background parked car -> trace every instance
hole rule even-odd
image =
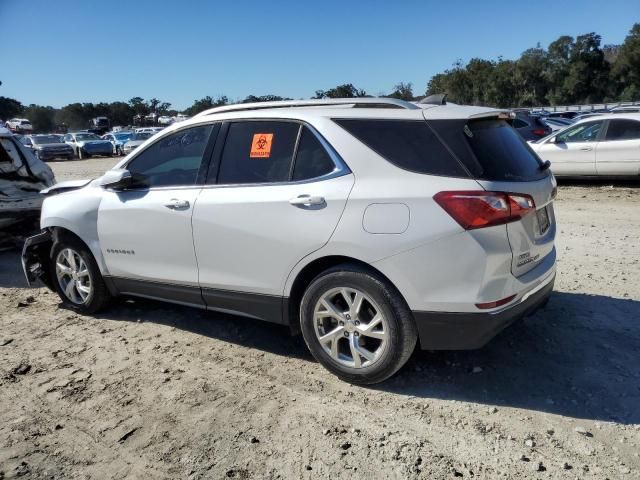
[[[124,154],[126,155],[130,153],[143,143],[149,138],[153,135],[153,132],[135,132],[129,141],[125,143],[124,148]]]
[[[128,131],[121,131],[119,132],[113,132],[103,135],[102,139],[110,141],[113,147],[113,153],[116,155],[124,155],[124,146],[132,137],[135,133]]]
[[[113,156],[113,147],[111,142],[102,139],[93,133],[87,132],[76,132],[64,135],[65,143],[72,147],[77,157],[81,159],[87,158],[93,155]]]
[[[640,175],[640,113],[618,113],[597,116],[582,120],[552,136],[529,144],[543,160],[549,160],[554,174],[558,176],[593,176],[597,175],[610,176],[626,175],[635,176]]]
[[[72,147],[62,142],[60,136],[53,134],[48,135],[33,135],[25,136],[20,140],[22,144],[31,149],[38,158],[43,161],[47,161],[56,158],[63,158],[70,160],[74,158],[74,151]]]
[[[512,122],[512,125],[525,140],[538,140],[552,133],[552,129],[541,120],[540,117],[534,116],[525,111],[515,111],[515,117]]]
[[[32,133],[33,129],[31,122],[27,119],[14,118],[6,122],[6,127],[11,131],[17,133]]]
[[[139,127],[134,130],[135,133],[151,133],[153,134],[158,132],[164,129],[164,127]]]
[[[161,125],[167,126],[172,124],[175,120],[173,117],[169,116],[160,116],[157,121],[158,124]]]

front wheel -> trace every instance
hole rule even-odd
[[[53,245],[51,256],[51,269],[52,281],[61,300],[70,307],[84,313],[94,313],[105,307],[111,298],[94,257],[85,245],[77,239],[69,237],[63,238]]]
[[[343,380],[356,384],[371,384],[381,382],[390,377],[404,365],[414,350],[417,339],[417,333],[411,313],[403,298],[389,282],[375,273],[355,265],[344,265],[325,271],[313,280],[304,294],[300,308],[301,328],[306,344],[313,355],[323,366]]]

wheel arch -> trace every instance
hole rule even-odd
[[[386,281],[390,286],[394,288],[402,300],[406,303],[406,299],[389,278],[379,270],[368,263],[353,257],[342,255],[328,255],[323,257],[315,258],[299,270],[291,284],[286,301],[284,310],[285,320],[287,320],[293,334],[300,333],[300,326],[299,309],[302,298],[307,287],[313,279],[326,270],[342,265],[354,266],[371,273]]]

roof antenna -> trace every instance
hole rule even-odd
[[[444,94],[436,94],[430,95],[424,98],[417,103],[419,104],[443,105],[446,105],[447,93],[442,93]]]

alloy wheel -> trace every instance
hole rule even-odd
[[[58,254],[56,260],[56,275],[59,286],[67,299],[71,302],[75,304],[81,305],[87,302],[91,295],[92,291],[92,283],[87,264],[77,252],[70,248],[64,248]]]
[[[356,288],[332,288],[323,294],[318,301],[314,309],[314,327],[317,338],[324,351],[335,361],[342,365],[353,368],[361,368],[370,366],[379,360],[387,346],[389,330],[388,324],[380,308],[370,296]]]

